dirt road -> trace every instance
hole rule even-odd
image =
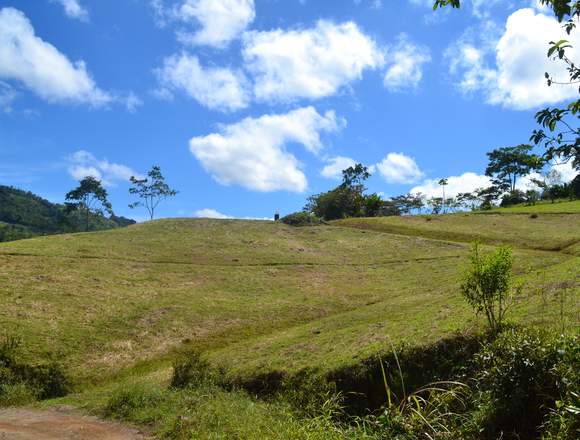
[[[137,431],[117,424],[100,420],[94,417],[75,415],[68,409],[52,410],[39,410],[15,408],[13,409],[0,409],[0,440],[142,440],[146,438]]]

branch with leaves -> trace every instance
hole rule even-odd
[[[142,207],[146,208],[151,220],[153,220],[156,209],[162,201],[169,197],[175,196],[178,192],[170,188],[166,183],[159,166],[153,166],[144,179],[139,179],[131,175],[130,181],[133,185],[129,190],[130,194],[138,196],[141,200],[128,205],[132,209]]]

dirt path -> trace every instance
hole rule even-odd
[[[105,422],[94,417],[84,416],[72,414],[69,409],[49,410],[38,410],[16,408],[12,409],[0,409],[0,440],[146,440],[144,436],[137,431],[114,423]]]

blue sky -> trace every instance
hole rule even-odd
[[[546,70],[565,78],[563,68],[545,57],[548,41],[560,38],[560,27],[549,12],[532,1],[466,0],[464,10],[432,11],[430,0],[0,0],[0,184],[17,186],[59,202],[83,175],[95,175],[106,185],[116,213],[141,219],[146,213],[129,209],[128,177],[145,173],[154,164],[160,165],[170,185],[179,190],[179,195],[160,206],[159,216],[198,216],[270,217],[278,209],[282,214],[300,209],[308,196],[336,186],[340,169],[358,161],[374,170],[368,188],[389,197],[412,190],[434,195],[438,190],[433,180],[448,176],[450,193],[485,186],[486,152],[494,148],[527,142],[535,126],[533,116],[539,108],[575,97],[575,88],[547,87],[543,75]],[[562,165],[563,178],[571,178],[572,170]]]

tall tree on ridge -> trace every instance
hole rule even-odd
[[[544,164],[543,160],[538,156],[531,153],[533,146],[524,144],[513,147],[505,147],[497,149],[487,153],[489,159],[489,163],[485,171],[486,176],[495,178],[495,184],[504,185],[512,194],[515,190],[518,177],[525,176],[535,171],[539,171],[543,168]]]
[[[69,209],[76,209],[83,212],[85,217],[85,231],[89,230],[90,213],[102,214],[103,209],[111,215],[113,214],[112,207],[109,201],[107,192],[102,186],[99,180],[91,176],[87,176],[81,180],[78,187],[68,192],[65,196],[66,204]]]
[[[168,197],[175,196],[178,192],[170,188],[167,184],[159,166],[153,166],[145,179],[138,179],[134,176],[131,176],[130,180],[133,185],[129,190],[129,194],[137,195],[141,200],[128,205],[132,209],[139,207],[145,207],[149,215],[151,220],[153,220],[156,209],[160,203]]]
[[[443,193],[442,202],[442,209],[443,213],[445,213],[446,203],[445,190],[445,186],[449,185],[448,184],[448,180],[447,178],[443,178],[439,180],[438,183],[442,188]]]

